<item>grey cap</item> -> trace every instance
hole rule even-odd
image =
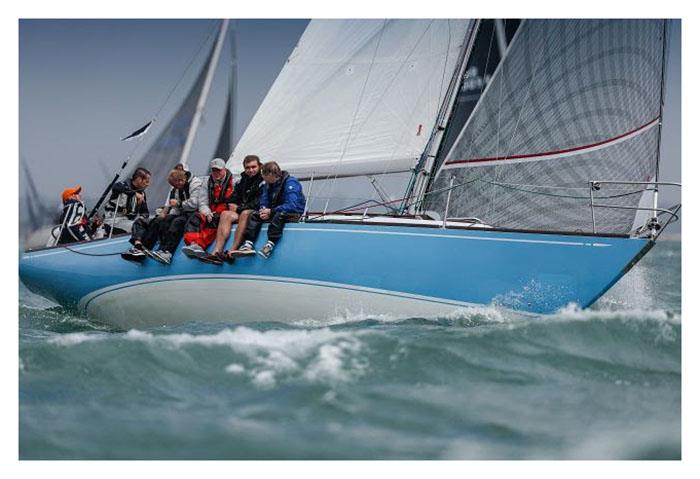
[[[227,166],[224,160],[220,158],[216,158],[212,160],[211,160],[209,165],[210,169],[223,169]]]

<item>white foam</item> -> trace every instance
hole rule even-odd
[[[248,377],[255,386],[264,389],[274,388],[280,381],[293,380],[333,384],[349,381],[365,372],[366,364],[360,359],[362,347],[361,336],[369,333],[364,331],[352,332],[338,332],[327,329],[258,331],[245,327],[239,327],[234,329],[225,329],[214,334],[195,335],[187,333],[173,334],[154,334],[133,329],[124,335],[127,340],[161,344],[177,347],[196,345],[207,347],[226,347],[245,358],[245,365],[238,362],[231,364],[225,368],[226,372]]]
[[[81,332],[72,333],[62,334],[55,336],[49,339],[48,342],[52,344],[56,344],[62,346],[71,346],[81,344],[87,342],[104,340],[107,336],[100,334],[89,334]]]
[[[229,365],[225,368],[226,372],[237,375],[243,374],[245,372],[245,368],[242,364],[233,363]]]
[[[662,323],[673,323],[680,324],[681,317],[677,314],[671,314],[665,310],[636,308],[632,309],[607,310],[593,309],[582,309],[578,306],[574,304],[570,304],[560,309],[555,315],[549,318],[553,320],[570,320],[585,321],[594,319],[603,320],[647,321],[651,320]]]

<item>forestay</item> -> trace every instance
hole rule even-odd
[[[442,215],[446,207],[448,185],[454,175],[454,185],[462,185],[452,191],[448,217],[477,217],[489,224],[500,227],[549,230],[592,231],[589,180],[654,181],[657,166],[664,54],[664,25],[662,20],[528,20],[521,25],[505,57],[472,115],[441,165],[425,200],[425,208]],[[635,210],[600,208],[595,211],[597,232],[628,233],[633,226]],[[632,207],[639,206],[642,186],[605,186],[599,191],[594,191],[594,203]]]
[[[308,26],[271,89],[230,157],[228,168],[240,172],[242,157],[255,153],[264,161],[275,160],[298,177],[337,177],[407,171],[414,166],[426,144],[455,66],[460,49],[472,20],[312,20]]]

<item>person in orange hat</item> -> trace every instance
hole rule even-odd
[[[99,226],[99,221],[89,221],[86,214],[85,206],[80,198],[81,186],[67,188],[62,192],[63,208],[60,222],[61,222],[57,244],[64,244],[91,240],[97,226]]]

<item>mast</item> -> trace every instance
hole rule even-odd
[[[203,112],[205,104],[207,99],[218,61],[220,55],[222,50],[228,26],[229,20],[225,19],[222,23],[215,47],[210,61],[205,79],[199,98],[189,131],[179,162],[186,165],[188,161],[189,156]]]
[[[662,58],[661,92],[660,97],[659,122],[655,175],[655,182],[653,197],[652,223],[658,223],[657,210],[658,206],[659,186],[658,184],[659,180],[660,154],[661,150],[661,134],[663,122],[663,114],[665,99],[666,78],[667,70],[667,65],[668,29],[667,31],[668,20],[663,20],[663,35],[662,39],[663,43]]]
[[[476,20],[471,29],[466,32],[464,40],[464,45],[458,62],[449,86],[449,90],[442,107],[428,142],[413,176],[414,185],[411,194],[411,198],[419,198],[420,200],[410,207],[409,212],[414,215],[419,209],[415,206],[421,202],[428,184],[430,173],[446,128],[446,123],[454,106],[468,61],[470,53],[474,44],[481,20]]]
[[[231,66],[229,92],[230,96],[229,106],[230,124],[230,140],[231,150],[229,153],[230,156],[235,145],[236,135],[236,116],[237,94],[238,79],[237,76],[237,46],[236,23],[234,23],[232,27],[230,38],[230,46]]]

